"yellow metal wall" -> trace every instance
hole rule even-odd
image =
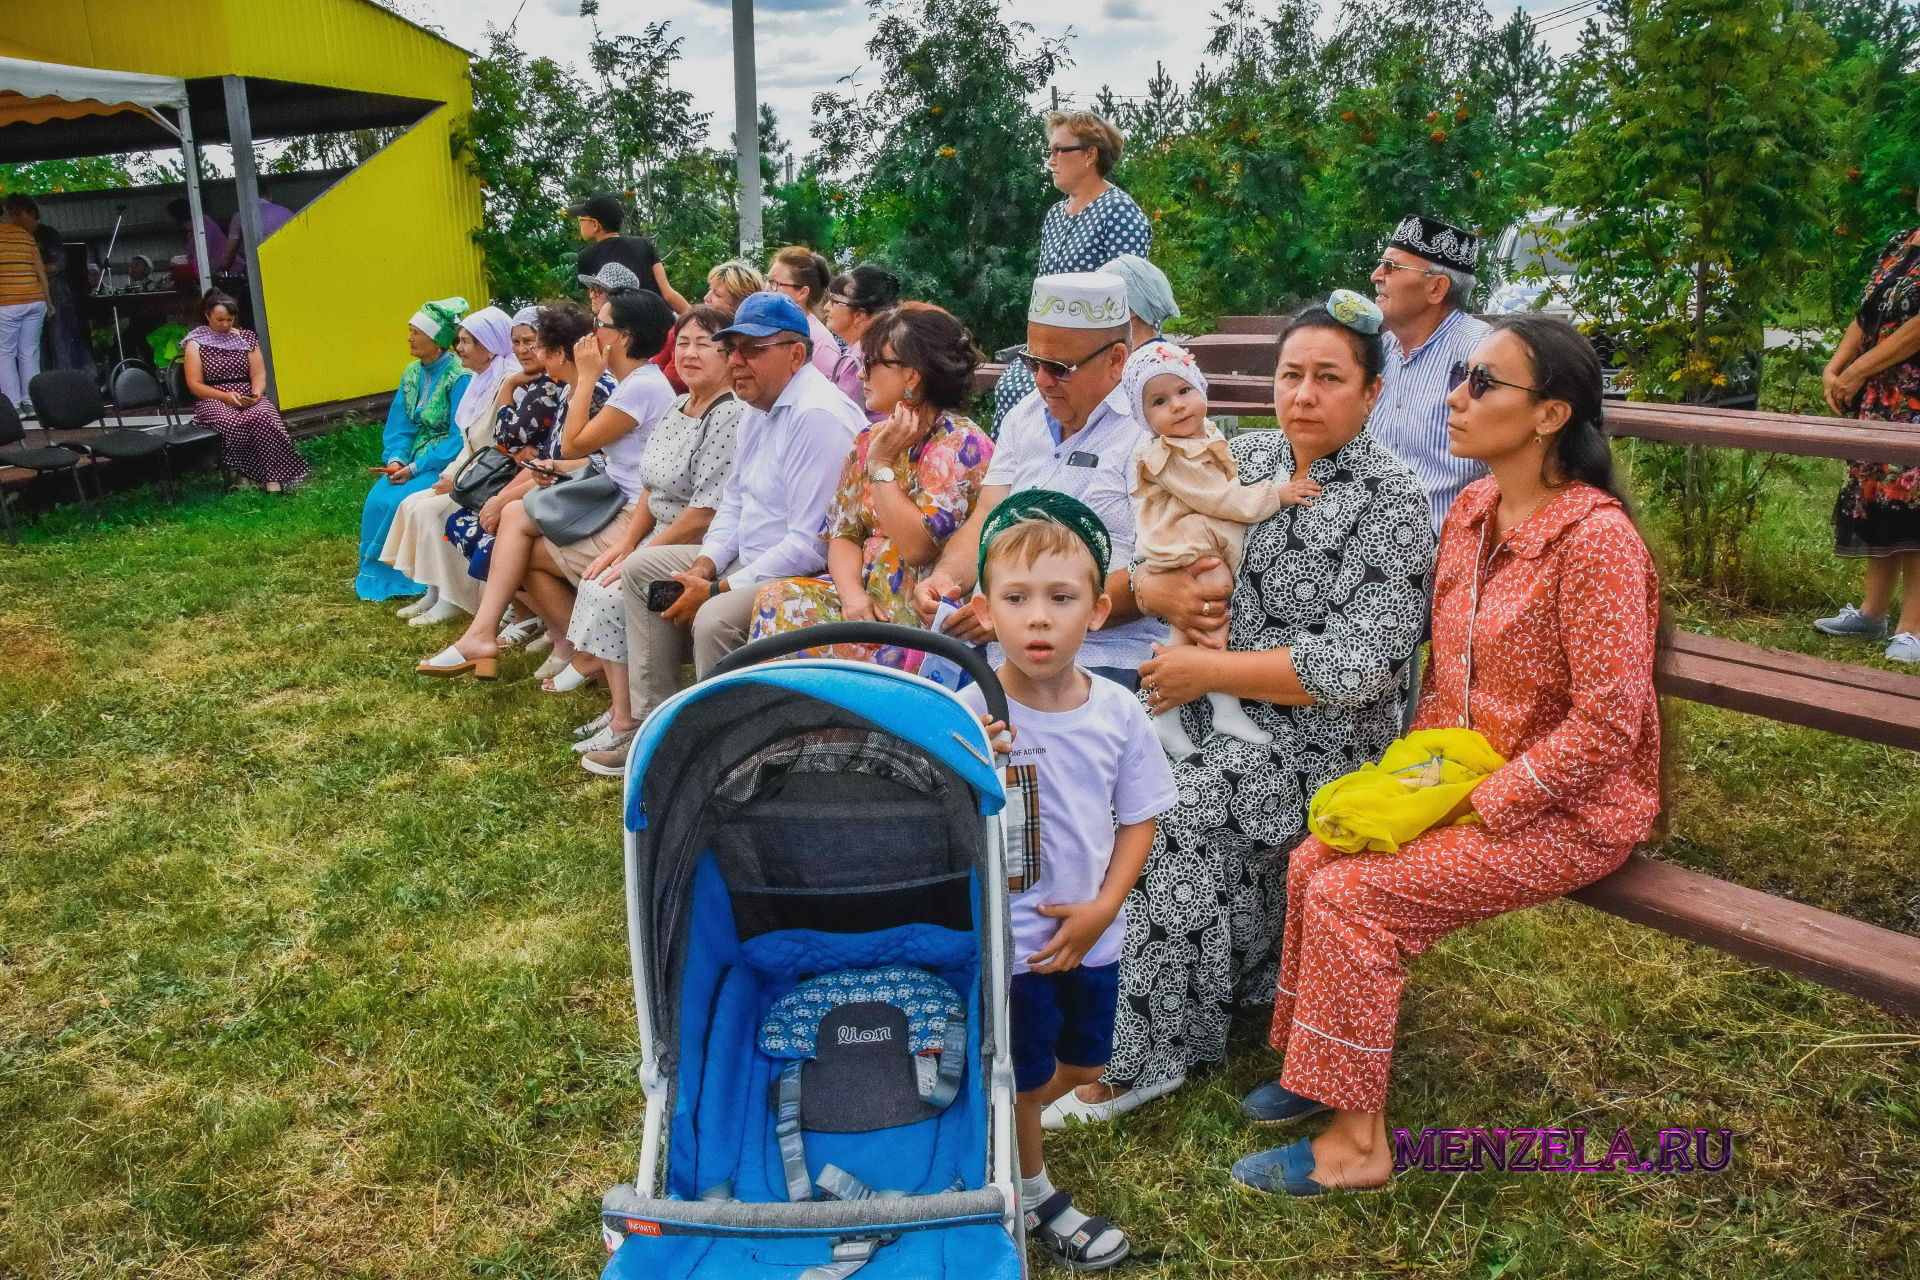
[[[451,153],[452,130],[471,111],[467,53],[364,0],[113,0],[0,0],[0,33],[54,60],[82,65],[194,78],[234,74],[427,99],[445,104],[306,208],[261,246],[262,278],[280,402],[285,409],[373,394],[394,388],[406,356],[403,326],[422,301],[456,295],[484,303],[482,260],[471,235],[481,218],[479,185]]]
[[[449,161],[452,108],[442,107],[308,206],[261,246],[262,278],[280,402],[286,409],[393,390],[406,359],[405,324],[423,301],[459,294],[476,307],[485,303],[481,258],[469,232],[480,222],[478,188],[464,169]]]

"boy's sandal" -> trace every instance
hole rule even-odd
[[[1073,1205],[1067,1191],[1056,1190],[1052,1195],[1024,1214],[1026,1238],[1035,1244],[1056,1264],[1071,1270],[1085,1272],[1103,1271],[1116,1265],[1127,1257],[1130,1251],[1130,1243],[1122,1233],[1118,1245],[1100,1254],[1091,1253],[1093,1245],[1104,1235],[1118,1230],[1110,1221],[1100,1217],[1088,1217],[1078,1229],[1069,1235],[1053,1230],[1050,1224]]]
[[[1282,1193],[1297,1198],[1312,1198],[1334,1193],[1361,1193],[1379,1191],[1385,1187],[1330,1186],[1319,1182],[1310,1176],[1315,1163],[1310,1140],[1304,1138],[1286,1146],[1254,1153],[1235,1162],[1231,1172],[1234,1181],[1260,1191]]]

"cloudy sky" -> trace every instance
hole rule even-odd
[[[1119,94],[1143,92],[1158,60],[1183,84],[1201,63],[1210,30],[1210,0],[1009,0],[1002,12],[1031,23],[1039,36],[1072,36],[1068,49],[1074,65],[1057,78],[1063,94],[1084,103],[1106,84]],[[811,148],[806,132],[812,97],[862,69],[872,14],[863,0],[758,0],[755,7],[757,68],[761,98],[776,108],[784,135],[802,155]],[[694,94],[697,109],[712,113],[713,140],[724,145],[732,127],[731,8],[728,0],[601,0],[602,28],[620,34],[641,32],[649,22],[666,20],[684,43],[674,82]],[[577,0],[387,0],[392,6],[474,51],[484,47],[486,27],[516,23],[519,41],[529,52],[577,62],[590,37]],[[1583,9],[1571,0],[1488,0],[1489,9],[1501,20],[1517,6],[1533,12],[1557,47],[1570,47]]]

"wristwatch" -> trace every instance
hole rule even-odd
[[[896,480],[896,474],[890,466],[883,466],[869,471],[869,479],[874,482],[883,484],[892,483]]]

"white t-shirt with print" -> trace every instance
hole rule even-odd
[[[1113,855],[1116,825],[1130,825],[1162,814],[1172,807],[1178,797],[1170,765],[1146,714],[1136,697],[1114,682],[1091,676],[1088,701],[1068,712],[1040,712],[1009,698],[1009,712],[1015,733],[1010,765],[1035,765],[1039,794],[1041,846],[1040,875],[1032,887],[1010,898],[1014,973],[1029,971],[1028,958],[1043,949],[1061,922],[1039,914],[1037,908],[1088,902],[1098,897]],[[1084,966],[1108,965],[1119,960],[1125,927],[1124,909],[1082,960]],[[979,715],[986,707],[978,685],[966,687],[956,695]]]

